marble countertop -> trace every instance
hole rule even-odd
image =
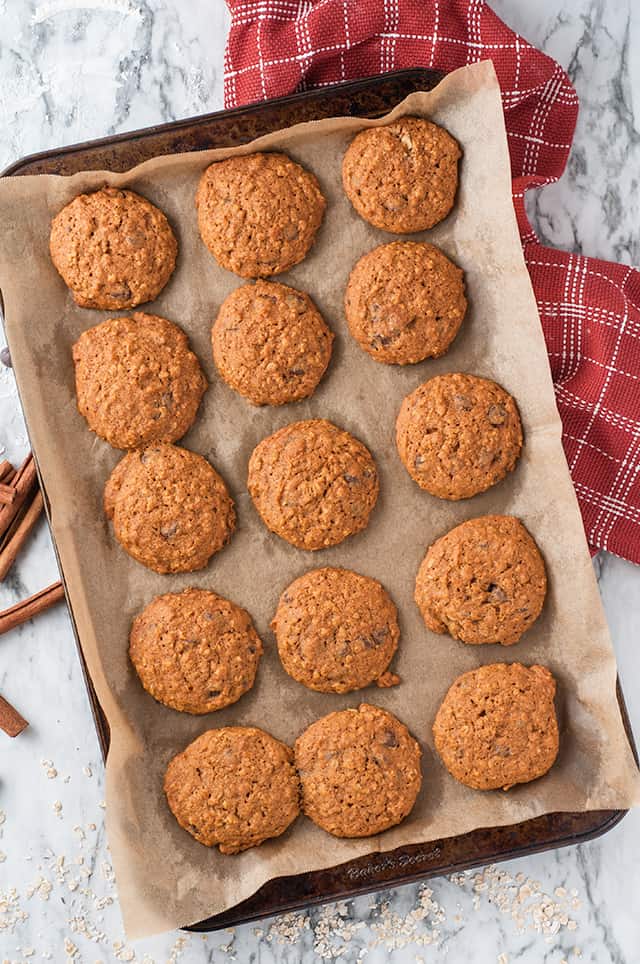
[[[32,723],[17,740],[0,739],[0,961],[155,962],[281,961],[410,962],[464,959],[469,962],[585,962],[621,964],[638,961],[640,918],[635,911],[640,880],[640,810],[631,813],[606,837],[577,847],[522,859],[450,879],[440,879],[204,937],[176,933],[128,946],[124,939],[103,823],[103,768],[67,614],[61,606],[0,640],[0,689]],[[222,107],[222,58],[228,15],[220,0],[0,0],[0,169],[27,153],[216,109]],[[568,171],[561,181],[528,198],[532,219],[543,241],[559,247],[635,264],[640,263],[640,231],[634,198],[640,178],[640,60],[630,54],[640,46],[640,9],[634,0],[494,0],[494,9],[528,39],[556,58],[569,72],[580,96],[581,112]],[[637,639],[640,628],[640,569],[604,553],[595,563],[632,722],[640,735],[640,677],[637,672]],[[58,578],[48,533],[42,524],[0,592],[2,609]],[[0,369],[0,453],[16,462],[25,456],[27,441],[11,371]]]

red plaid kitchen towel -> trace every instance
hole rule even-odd
[[[492,58],[501,87],[513,176],[513,196],[527,265],[530,273],[545,334],[563,430],[563,442],[592,551],[603,548],[640,564],[640,273],[631,268],[544,247],[538,241],[525,215],[524,190],[557,180],[563,172],[570,148],[578,110],[577,95],[561,67],[510,29],[480,0],[228,0],[233,18],[225,58],[225,100],[228,108],[293,92],[408,67],[424,66],[448,71],[478,60]]]

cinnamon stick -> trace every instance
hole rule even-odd
[[[14,486],[0,482],[0,503],[2,504],[9,505],[13,503],[16,497],[16,490]]]
[[[17,476],[16,481],[21,477],[29,466],[33,461],[33,455],[31,451],[30,451],[25,458],[19,467],[17,471]]]
[[[35,464],[30,454],[17,472],[11,484],[15,490],[15,500],[9,505],[3,505],[0,509],[0,540],[7,531],[9,527],[29,496],[37,480]]]
[[[4,580],[14,563],[19,552],[43,510],[44,505],[42,493],[38,491],[16,528],[0,552],[0,583]]]
[[[6,531],[0,535],[0,553],[12,538],[18,526],[21,522],[29,506],[29,502],[25,501],[18,512],[14,517]]]
[[[12,483],[15,487],[28,473],[28,478],[35,479],[36,475],[32,452],[30,451],[16,471],[14,469],[14,477]]]
[[[6,482],[6,477],[13,468],[13,467],[9,461],[5,459],[0,464],[0,481]]]
[[[29,724],[7,700],[0,696],[0,728],[11,737],[15,737],[25,729]]]
[[[5,633],[43,612],[64,598],[64,590],[61,582],[56,582],[35,594],[0,613],[0,635]]]

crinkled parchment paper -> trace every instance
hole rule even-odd
[[[615,697],[616,665],[565,459],[545,345],[513,213],[509,162],[498,84],[490,62],[452,72],[433,92],[412,94],[383,120],[329,119],[284,130],[240,148],[157,158],[123,174],[99,173],[13,178],[0,182],[0,275],[9,341],[32,440],[51,503],[53,529],[89,669],[112,730],[107,765],[107,825],[127,933],[134,938],[197,921],[236,904],[270,878],[331,866],[356,856],[530,818],[548,811],[623,808],[638,802],[640,784]],[[106,184],[133,188],[163,208],[176,230],[180,247],[177,271],[157,302],[142,308],[178,322],[188,333],[211,382],[196,424],[182,443],[207,457],[225,478],[238,505],[239,527],[230,545],[203,572],[175,577],[151,573],[128,557],[115,542],[101,508],[103,484],[120,455],[90,432],[75,408],[71,346],[81,332],[105,318],[107,313],[77,308],[48,259],[50,219],[76,194]],[[380,837],[356,841],[334,839],[301,817],[283,837],[233,858],[204,848],[177,826],[164,801],[161,778],[169,758],[207,728],[229,724],[258,724],[289,743],[316,717],[366,700],[388,708],[410,727],[423,746],[424,787],[409,819]],[[200,173],[212,160],[260,149],[281,149],[316,173],[329,203],[326,218],[309,258],[279,279],[311,293],[337,337],[330,369],[313,399],[281,408],[254,409],[216,376],[210,352],[210,327],[221,301],[242,280],[218,267],[199,239],[193,198]],[[377,364],[348,336],[341,303],[350,268],[363,253],[392,238],[361,221],[342,193],[340,171],[343,152],[356,131],[411,112],[445,125],[464,146],[459,197],[454,214],[424,237],[441,246],[465,271],[470,311],[448,355],[404,368]],[[551,581],[543,615],[515,648],[469,646],[426,631],[413,599],[414,578],[427,545],[457,523],[484,513],[512,513],[522,518],[542,549]],[[544,779],[508,792],[474,792],[453,781],[434,754],[430,727],[438,705],[455,676],[478,665],[503,660],[547,664],[558,678],[561,748],[558,762]],[[245,490],[248,458],[257,441],[289,421],[324,416],[357,435],[373,452],[381,474],[381,495],[367,530],[337,547],[313,554],[295,549],[265,530]],[[399,606],[402,637],[394,665],[403,683],[390,690],[369,689],[341,697],[310,692],[290,679],[280,666],[269,624],[280,592],[294,577],[317,565],[345,565],[381,580]],[[183,715],[158,705],[142,690],[126,656],[130,619],[155,595],[190,585],[211,588],[248,608],[267,647],[254,690],[234,706],[204,718]],[[394,445],[394,422],[402,398],[431,375],[456,369],[494,378],[517,398],[526,434],[523,457],[510,478],[487,493],[459,503],[442,502],[417,488],[399,462]]]

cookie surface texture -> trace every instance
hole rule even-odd
[[[55,267],[71,291],[75,301],[80,307],[110,310],[123,310],[154,300],[166,285],[175,267],[177,252],[177,241],[165,214],[145,198],[131,191],[107,187],[98,191],[77,196],[58,213],[52,222],[50,238],[50,254]]]
[[[209,713],[233,704],[253,686],[263,647],[248,613],[230,601],[210,591],[194,588],[155,597],[133,621],[130,634],[129,655],[144,688],[158,701],[176,710],[196,714]]]
[[[458,163],[461,153],[458,143],[444,128],[418,117],[407,116],[387,125],[362,131],[354,138],[346,152],[343,162],[342,174],[345,193],[360,216],[378,229],[401,234],[418,232],[431,228],[449,214],[454,204],[458,183]]]
[[[385,686],[392,681],[387,670],[398,644],[399,632],[396,607],[383,586],[375,580],[346,569],[324,568],[310,571],[292,582],[281,595],[276,613],[271,625],[276,637],[280,659],[288,674],[307,687],[322,692],[344,693],[364,687],[376,681]]]
[[[249,462],[248,487],[256,509],[269,529],[298,548],[313,550],[335,545],[366,527],[378,496],[379,486],[377,469],[369,450],[350,434],[328,421],[319,419],[289,424],[265,439],[254,449]]]
[[[428,628],[437,633],[445,633],[468,644],[515,644],[535,621],[542,610],[547,588],[545,565],[536,543],[520,521],[512,516],[485,516],[469,520],[454,528],[430,546],[421,565],[416,579],[415,598]]]
[[[420,746],[401,722],[388,711],[363,703],[359,708],[334,712],[316,721],[295,742],[295,762],[301,779],[303,812],[319,826],[337,837],[364,837],[383,832],[406,818],[413,808],[422,783]]]
[[[260,281],[235,289],[223,302],[212,330],[213,356],[219,373],[229,386],[256,405],[280,405],[300,400],[313,394],[329,363],[334,337],[308,294],[279,283]]]
[[[107,518],[112,521],[115,537],[129,555],[152,570],[162,573],[189,572],[205,567],[211,556],[225,546],[234,531],[236,518],[234,504],[221,477],[202,456],[177,446],[162,443],[149,448],[128,453],[116,466],[105,486],[104,507]]]
[[[515,663],[487,665],[463,674],[452,685],[439,708],[433,727],[436,748],[447,770],[460,782],[474,789],[508,789],[514,785],[531,781],[545,774],[555,762],[559,746],[558,726],[554,707],[555,681],[548,668],[536,665],[528,667]]]
[[[212,163],[202,175],[196,197],[199,229],[203,241],[221,266],[243,277],[260,278],[281,273],[302,261],[312,246],[323,218],[326,202],[314,175],[282,153],[255,153]]]
[[[91,429],[117,449],[140,448],[159,441],[172,442],[182,437],[194,422],[207,382],[197,358],[190,349],[186,335],[179,327],[168,320],[138,311],[130,317],[109,319],[83,333],[73,347],[78,411],[85,417]]]
[[[432,244],[403,241],[396,241],[376,248],[362,257],[351,272],[345,295],[345,312],[351,333],[361,347],[378,362],[403,365],[417,363],[429,357],[439,357],[446,352],[461,326],[467,307],[462,271]]]
[[[199,842],[209,847],[218,846],[222,854],[235,854],[283,834],[299,814],[300,791],[291,748],[260,729],[253,727],[226,727],[205,732],[171,760],[166,771],[164,788],[169,806],[179,824]]]
[[[468,498],[489,488],[503,479],[515,466],[521,451],[523,438],[521,421],[515,401],[502,387],[490,380],[469,374],[449,373],[437,376],[424,383],[404,399],[396,422],[396,440],[399,455],[409,474],[419,486],[433,495],[450,500]]]

